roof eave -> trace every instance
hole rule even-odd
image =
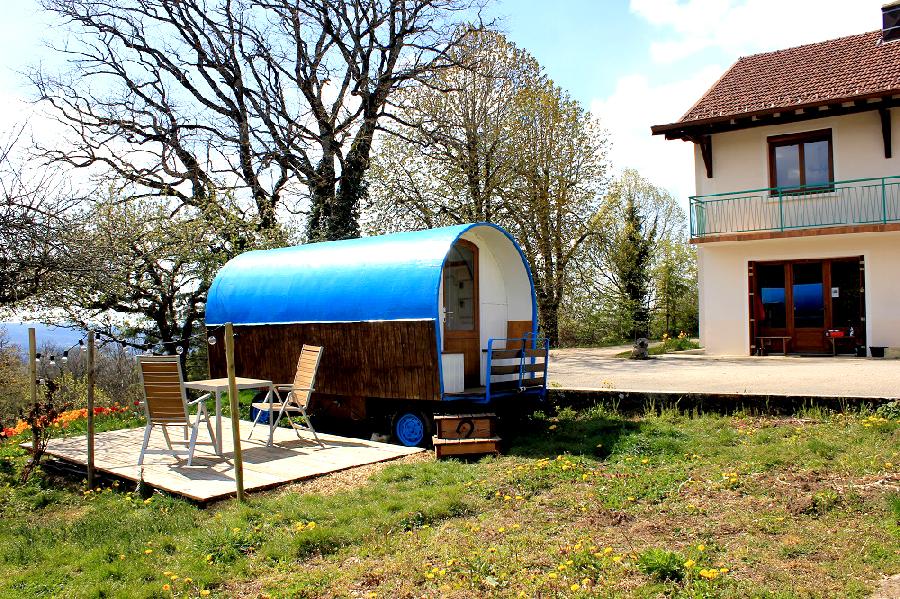
[[[751,119],[750,122],[745,122],[735,128],[746,128],[771,125],[771,122],[757,123],[752,122],[753,117],[761,117],[776,114],[839,105],[849,102],[862,102],[875,99],[888,99],[900,96],[900,89],[891,89],[865,94],[827,99],[808,103],[774,107],[753,111],[723,115],[688,121],[679,121],[674,123],[651,126],[651,134],[656,135],[665,135],[666,139],[678,139],[687,140],[697,135],[704,134],[703,128],[730,122],[738,119],[742,120]],[[877,109],[880,105],[874,102],[870,109]],[[825,117],[830,115],[826,112],[819,116]]]

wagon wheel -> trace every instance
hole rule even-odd
[[[431,440],[431,416],[415,409],[401,409],[394,414],[391,421],[391,430],[394,440],[402,445],[410,447],[427,447]]]

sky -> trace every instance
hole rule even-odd
[[[666,188],[686,203],[694,189],[692,144],[650,136],[650,125],[675,122],[731,64],[741,56],[878,29],[881,23],[880,5],[886,0],[492,0],[487,7],[486,17],[497,19],[500,27],[514,43],[530,52],[544,66],[549,76],[601,119],[611,136],[613,169],[635,168],[660,187]],[[54,64],[55,57],[44,45],[63,41],[58,24],[54,26],[35,0],[1,0],[4,18],[0,22],[0,131],[27,118],[34,129],[50,136],[55,128],[26,104],[32,93],[21,73],[37,63]]]

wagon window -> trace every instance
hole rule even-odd
[[[445,265],[444,288],[444,295],[446,310],[446,329],[453,331],[472,331],[475,327],[475,255],[472,249],[461,244],[456,244],[450,251]]]

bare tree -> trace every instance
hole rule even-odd
[[[67,257],[66,247],[61,242],[57,233],[67,227],[70,221],[68,212],[78,201],[69,194],[59,173],[54,169],[37,169],[30,167],[22,152],[20,140],[23,134],[23,127],[12,129],[0,143],[0,306],[10,306],[27,300],[49,287],[57,274],[72,267]]]
[[[249,197],[261,229],[274,227],[279,209],[302,210],[301,197],[309,196],[308,238],[335,239],[358,236],[358,208],[375,131],[385,116],[389,98],[396,90],[447,64],[447,51],[461,34],[453,18],[467,16],[477,0],[41,0],[72,27],[74,40],[55,49],[69,59],[70,71],[59,77],[36,70],[31,76],[40,98],[52,104],[60,121],[70,128],[72,146],[44,149],[46,158],[82,167],[101,164],[120,181],[152,194],[171,197],[206,210],[211,190],[233,190],[237,197]]]
[[[260,235],[255,224],[231,215],[229,198],[214,199],[220,209],[208,214],[186,206],[174,210],[164,202],[148,199],[122,200],[116,196],[91,202],[80,221],[81,225],[63,234],[71,259],[86,264],[83,275],[64,279],[43,295],[41,304],[56,321],[61,316],[71,324],[82,329],[94,328],[107,339],[141,349],[148,345],[165,354],[181,353],[186,359],[191,340],[202,332],[207,292],[218,269],[240,249],[284,244],[285,239],[272,236],[272,230]]]

